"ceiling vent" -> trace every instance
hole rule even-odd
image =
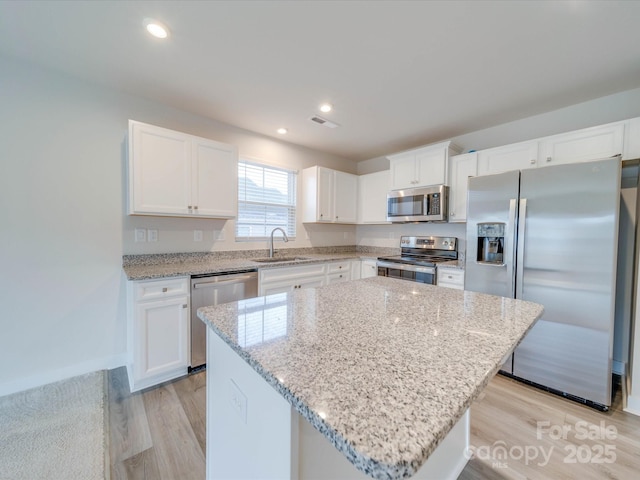
[[[329,128],[335,128],[339,126],[339,125],[324,118],[317,115],[315,115],[311,117],[310,116],[309,120],[317,124],[322,125]]]

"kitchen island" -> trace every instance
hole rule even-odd
[[[323,287],[273,295],[200,309],[198,315],[208,325],[207,380],[207,478],[366,478],[363,473],[374,478],[455,477],[465,466],[464,450],[468,444],[468,408],[542,313],[542,306],[528,302],[381,277],[376,277]]]

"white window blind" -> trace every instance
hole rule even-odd
[[[243,160],[239,160],[238,165],[238,216],[236,222],[236,240],[252,240],[268,238],[274,228],[279,227],[283,228],[290,239],[295,238],[296,230],[296,171],[273,167]]]

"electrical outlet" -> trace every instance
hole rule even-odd
[[[139,228],[135,228],[135,242],[137,243],[146,242],[146,229]]]
[[[245,425],[247,422],[247,398],[232,379],[229,379],[229,397],[232,407],[236,412]]]
[[[158,230],[156,229],[148,229],[147,232],[147,238],[149,242],[157,242],[158,240]]]
[[[203,231],[201,230],[194,230],[194,241],[197,242],[202,242],[203,240]]]

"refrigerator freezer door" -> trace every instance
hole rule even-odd
[[[526,212],[521,212],[519,229],[525,236],[518,241],[525,249],[518,251],[518,278],[523,281],[518,287],[519,298],[543,304],[546,312],[515,350],[513,375],[604,405],[611,404],[611,375],[620,177],[620,160],[613,159],[589,163],[556,166],[522,171],[520,192],[521,202],[526,199]]]
[[[514,280],[513,259],[515,251],[515,227],[517,202],[519,191],[520,171],[512,171],[501,174],[470,178],[468,192],[468,208],[466,238],[467,240],[465,270],[465,290],[510,297],[514,297]],[[478,223],[502,223],[506,224],[504,243],[504,265],[499,265],[483,263],[479,257]]]

